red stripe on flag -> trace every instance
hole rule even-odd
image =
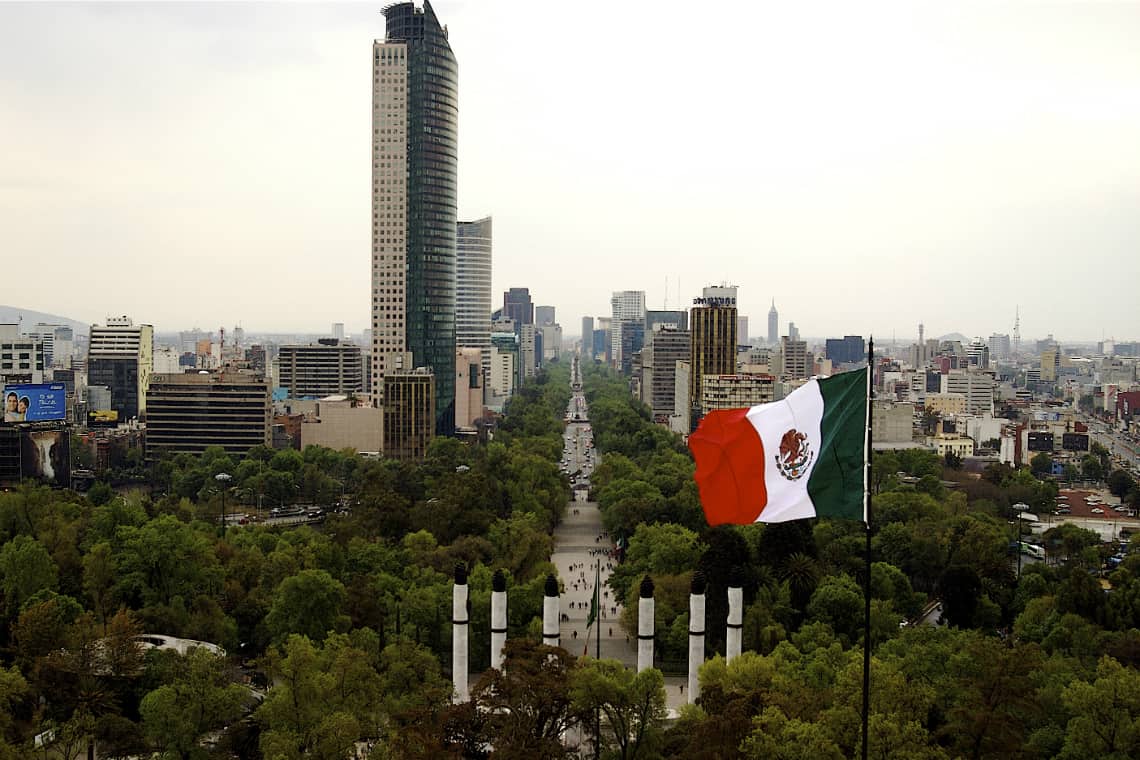
[[[755,522],[768,502],[764,476],[764,451],[761,439],[747,418],[748,409],[712,410],[701,421],[696,431],[690,436],[688,444],[697,464],[695,476],[707,522],[711,525],[724,524],[750,524]]]

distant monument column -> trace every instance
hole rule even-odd
[[[455,579],[453,589],[453,652],[452,659],[455,700],[458,704],[469,699],[468,681],[469,612],[469,593],[466,564],[458,563],[455,568]]]
[[[545,582],[543,616],[543,644],[550,646],[559,646],[560,637],[559,606],[559,591],[558,582],[553,574],[548,574]]]
[[[503,649],[506,641],[507,631],[507,607],[506,578],[501,570],[496,570],[492,579],[491,612],[491,650],[490,667],[501,670],[503,658]]]
[[[726,652],[726,662],[729,663],[741,654],[742,642],[743,612],[743,589],[742,574],[739,567],[734,567],[731,573],[728,590],[728,599],[729,609],[727,621]]]
[[[692,577],[690,599],[689,642],[688,703],[694,703],[699,696],[699,686],[698,671],[704,659],[705,639],[705,604],[706,580],[704,574],[698,570]]]
[[[638,644],[637,673],[653,666],[654,642],[654,627],[655,605],[653,596],[654,590],[654,583],[647,574],[641,582],[638,609]]]

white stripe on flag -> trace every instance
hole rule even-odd
[[[759,518],[759,522],[780,522],[815,517],[816,509],[808,494],[807,485],[820,452],[821,440],[821,422],[824,406],[817,380],[811,380],[780,401],[759,405],[748,412],[747,417],[760,436],[764,449],[764,468],[767,503]],[[784,434],[792,429],[806,435],[813,459],[800,477],[792,481],[782,473],[777,464],[781,440]]]

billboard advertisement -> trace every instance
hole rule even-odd
[[[96,410],[88,412],[87,417],[87,423],[88,427],[116,427],[118,424],[118,410]]]
[[[1054,450],[1054,434],[1046,432],[1030,432],[1028,435],[1028,451],[1051,452]]]
[[[64,420],[66,416],[66,392],[63,382],[49,384],[10,384],[4,386],[4,421],[10,423]]]
[[[1082,433],[1064,433],[1062,437],[1062,449],[1066,451],[1089,451],[1089,435]]]
[[[67,430],[37,430],[25,429],[22,436],[21,469],[23,478],[34,478],[58,487],[65,487],[69,486],[70,464],[70,436]]]

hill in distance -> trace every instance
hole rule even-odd
[[[61,316],[12,306],[0,305],[0,324],[21,324],[21,330],[26,331],[37,323],[56,324],[70,326],[77,335],[86,335],[90,324]]]

